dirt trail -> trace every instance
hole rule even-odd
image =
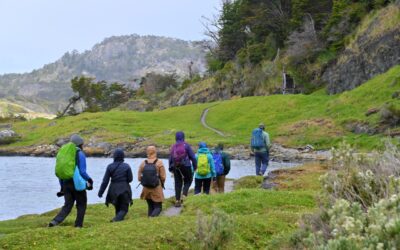
[[[183,207],[175,207],[173,206],[164,211],[162,215],[167,217],[171,217],[180,215],[181,211],[182,211]],[[225,183],[225,193],[228,193],[233,191],[234,187],[234,182],[231,180],[227,180]]]
[[[208,129],[213,131],[221,136],[225,137],[225,134],[222,132],[216,129],[211,127],[208,125],[207,125],[206,121],[206,117],[210,108],[208,108],[204,110],[201,116],[201,122],[204,127]]]

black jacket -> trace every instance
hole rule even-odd
[[[106,202],[106,206],[110,203],[115,205],[118,197],[126,192],[128,192],[130,199],[130,204],[132,200],[132,194],[131,187],[129,183],[132,182],[133,178],[132,171],[129,165],[121,161],[116,161],[118,162],[114,162],[107,167],[98,195],[102,196],[109,183],[111,178],[111,183],[107,193]]]

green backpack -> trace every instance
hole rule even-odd
[[[76,165],[76,157],[77,149],[75,144],[71,142],[62,146],[58,153],[57,152],[56,161],[55,174],[59,179],[64,180],[72,179],[73,178],[74,172]]]
[[[201,176],[205,176],[209,174],[210,172],[210,166],[208,162],[208,155],[203,153],[199,154],[198,156],[197,173]]]

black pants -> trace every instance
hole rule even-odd
[[[60,212],[56,216],[53,220],[59,223],[63,222],[70,213],[72,209],[76,200],[77,216],[75,222],[75,227],[82,227],[83,225],[84,218],[87,205],[87,196],[86,191],[76,191],[72,180],[64,181],[63,187],[65,203]]]
[[[155,217],[159,216],[162,210],[162,202],[155,202],[150,199],[146,199],[148,206],[148,216],[151,217]]]
[[[124,220],[125,215],[128,213],[130,202],[130,198],[128,193],[126,192],[118,196],[115,206],[115,216],[112,221],[120,221]]]
[[[211,178],[201,179],[199,179],[195,178],[195,194],[198,194],[202,192],[202,188],[205,194],[209,194],[210,190],[211,182]]]
[[[190,167],[179,167],[174,170],[175,190],[175,196],[177,201],[181,200],[182,188],[183,185],[183,195],[187,196],[191,185],[193,180],[193,175],[192,171]]]

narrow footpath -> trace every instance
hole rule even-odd
[[[184,205],[180,207],[176,207],[172,206],[163,212],[163,216],[169,217],[178,216],[182,211]],[[234,181],[232,180],[227,180],[225,183],[225,193],[228,193],[233,191],[234,187]]]
[[[221,136],[225,137],[225,134],[219,130],[211,127],[208,125],[207,125],[206,121],[206,117],[210,108],[208,108],[204,110],[201,117],[201,122],[204,127],[208,129],[213,131]]]

